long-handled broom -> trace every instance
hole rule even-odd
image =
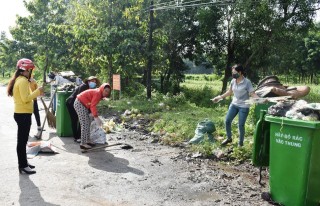
[[[42,126],[40,133],[38,137],[38,139],[41,139],[42,135],[42,131],[43,131],[46,120],[48,120],[48,126],[51,128],[56,128],[56,118],[54,114],[49,111],[49,110],[51,107],[52,106],[54,97],[57,91],[58,90],[55,90],[53,95],[50,101],[49,106],[50,107],[47,107],[43,99],[41,98],[43,97],[40,98],[42,102],[46,113]]]

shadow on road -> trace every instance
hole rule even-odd
[[[43,206],[60,206],[58,205],[49,203],[44,200],[41,195],[39,189],[30,179],[28,175],[20,175],[19,178],[19,186],[21,191],[19,199],[20,206],[40,205]]]
[[[129,161],[125,159],[116,157],[112,154],[108,152],[104,151],[102,151],[98,152],[88,153],[87,155],[89,158],[88,164],[92,167],[99,170],[116,173],[130,173],[128,172],[138,175],[144,175],[144,172],[140,170],[133,168],[129,166]]]
[[[89,157],[89,163],[88,161],[89,166],[90,166],[96,169],[108,172],[119,173],[132,173],[138,175],[144,175],[144,172],[135,168],[130,167],[129,165],[129,161],[126,159],[121,158],[117,157],[110,153],[105,150],[100,150],[102,151],[96,151],[85,154],[85,155]],[[83,155],[80,149],[79,144],[74,142],[72,137],[58,137],[62,142],[62,145],[60,145],[52,144],[57,151],[57,152],[61,151]],[[51,141],[52,139],[57,137],[56,133],[49,133],[48,136],[49,134],[47,141]]]
[[[100,150],[102,151],[96,151],[85,154],[89,157],[88,165],[92,167],[99,170],[115,173],[132,173],[140,176],[144,175],[144,172],[135,168],[130,167],[129,165],[129,161],[125,159],[121,158],[119,158],[108,152],[104,150]],[[80,149],[79,144],[74,142],[72,137],[61,137],[60,140],[62,141],[63,145],[58,146],[54,144],[53,145],[55,149],[57,149],[58,152],[61,151],[83,155]],[[49,137],[48,140],[51,140],[53,138],[57,137],[55,133],[49,133]]]

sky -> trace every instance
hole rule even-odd
[[[19,14],[19,16],[26,16],[29,14],[28,13],[24,6],[23,1],[24,0],[0,0],[0,31],[5,31],[7,36],[9,36],[9,27],[11,26],[15,26],[16,15]]]

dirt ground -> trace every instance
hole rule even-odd
[[[19,175],[17,166],[16,147],[16,126],[13,116],[13,100],[6,95],[4,86],[0,86],[1,105],[0,116],[0,134],[1,142],[0,147],[1,153],[0,160],[2,181],[0,181],[0,205],[43,206],[59,205],[64,206],[74,205],[85,206],[117,205],[130,206],[152,205],[159,206],[199,205],[203,206],[210,205],[270,205],[261,198],[261,192],[268,192],[268,178],[264,176],[263,182],[267,183],[265,187],[259,186],[259,170],[248,163],[233,165],[208,159],[197,158],[182,148],[164,146],[154,142],[151,136],[131,130],[126,130],[106,136],[109,144],[123,142],[130,144],[134,149],[126,150],[118,146],[92,152],[81,153],[79,144],[73,142],[73,137],[58,137],[53,129],[47,127],[42,139],[51,142],[58,154],[40,154],[28,161],[35,166],[37,173],[33,175]],[[33,123],[30,135],[34,135],[36,131],[36,125]],[[40,110],[42,121],[44,116],[44,111]],[[40,109],[43,108],[39,100]],[[32,137],[29,141],[35,141]]]

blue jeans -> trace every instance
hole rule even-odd
[[[245,130],[245,124],[247,117],[249,113],[249,108],[244,108],[236,106],[237,105],[230,104],[226,117],[225,123],[226,127],[227,138],[230,139],[232,138],[231,127],[232,122],[236,115],[239,114],[238,116],[238,120],[239,138],[239,145],[243,145]]]

